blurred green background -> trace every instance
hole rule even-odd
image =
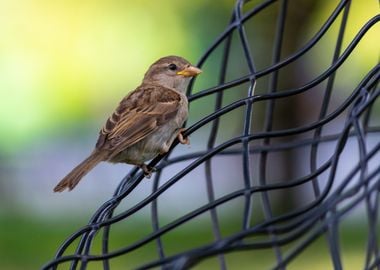
[[[165,55],[181,55],[195,64],[202,54],[228,23],[235,2],[231,0],[207,1],[198,0],[190,1],[141,1],[60,0],[56,1],[40,0],[0,0],[0,182],[0,269],[37,269],[53,257],[57,249],[66,237],[86,223],[98,206],[109,198],[121,178],[132,167],[124,165],[100,165],[73,193],[53,194],[51,189],[70,169],[90,152],[96,140],[97,132],[120,99],[139,84],[147,68],[152,62]],[[334,98],[338,101],[350,93],[352,84],[356,84],[377,60],[379,26],[375,26],[366,36],[337,76],[340,91]],[[296,31],[300,38],[296,40],[288,40],[284,51],[290,53],[306,42],[321,26],[339,1],[291,1],[289,9],[302,5],[314,13],[297,14],[307,22],[303,24],[291,20],[287,26],[287,32]],[[307,56],[300,81],[305,81],[329,66],[338,27],[337,23],[311,55]],[[354,220],[341,232],[349,247],[344,254],[348,269],[360,269],[365,241],[365,230]],[[344,48],[366,21],[378,12],[378,1],[353,1],[347,31],[344,40]],[[256,44],[255,58],[260,68],[268,64],[259,50],[271,45],[273,28],[279,4],[272,11],[258,18],[255,23],[265,25],[251,38]],[[305,269],[304,265],[312,258],[319,257],[309,269],[331,269],[331,263],[324,239],[320,239],[294,264],[288,269]],[[254,257],[259,269],[271,265],[273,251],[260,251],[229,255],[228,260],[235,269],[251,269],[251,262]],[[187,230],[183,230],[177,233],[176,239],[168,240],[169,246],[177,250],[176,242],[187,243],[190,247],[211,235],[203,230],[204,226],[195,226]],[[218,64],[217,55],[206,64],[204,73],[196,84],[195,92],[214,85]],[[129,269],[146,258],[149,254],[140,253],[115,262],[115,269]],[[121,226],[115,232],[115,246],[120,247],[135,239]],[[145,215],[131,225],[135,235],[144,235],[144,230],[151,227]],[[192,111],[190,121],[195,121],[208,113],[209,107],[201,104]],[[241,61],[233,61],[230,78],[238,78],[246,68],[241,68]],[[216,262],[209,260],[198,266],[199,269],[212,269]],[[141,193],[132,198],[131,202],[140,200],[145,195]],[[151,183],[144,183],[141,189],[149,192]],[[195,136],[193,150],[203,139]],[[200,238],[187,236],[191,232]],[[232,220],[229,228],[235,228]],[[251,6],[261,1],[252,1]]]

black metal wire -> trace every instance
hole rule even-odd
[[[186,269],[210,257],[218,258],[220,269],[229,269],[225,254],[238,252],[243,250],[272,249],[274,253],[273,269],[284,269],[312,243],[322,235],[326,237],[334,269],[342,269],[342,251],[340,247],[339,229],[343,220],[360,204],[365,205],[368,228],[367,244],[363,269],[380,269],[380,256],[378,243],[380,174],[380,126],[371,125],[373,106],[379,97],[380,65],[376,64],[356,87],[352,87],[350,95],[334,109],[329,112],[332,94],[335,89],[336,72],[350,56],[366,33],[380,21],[380,15],[376,15],[365,23],[347,46],[343,48],[343,39],[348,22],[351,0],[342,0],[314,36],[292,55],[282,57],[285,34],[285,25],[289,16],[289,4],[287,0],[267,0],[244,12],[244,8],[248,1],[237,0],[230,22],[226,29],[206,51],[198,63],[201,68],[214,51],[223,45],[219,74],[218,85],[192,94],[193,84],[188,91],[191,112],[192,103],[210,96],[215,98],[214,112],[206,116],[187,128],[185,136],[203,129],[205,125],[212,124],[205,149],[173,157],[169,154],[155,158],[149,165],[159,168],[152,182],[152,192],[141,201],[115,215],[114,212],[125,198],[130,195],[144,178],[139,168],[134,168],[120,183],[113,196],[96,211],[88,224],[70,236],[60,247],[54,259],[45,265],[42,269],[55,269],[63,263],[70,262],[70,269],[87,269],[89,262],[101,261],[104,269],[111,269],[110,260],[144,247],[149,243],[155,242],[157,249],[157,259],[143,261],[137,269],[151,269],[155,267],[166,269]],[[279,77],[281,72],[314,48],[336,21],[340,15],[341,19],[331,64],[326,70],[302,86],[280,90]],[[158,206],[164,193],[201,165],[204,166],[207,203],[164,225],[159,222],[160,213]],[[322,85],[327,80],[317,120],[310,119],[306,124],[279,129],[275,128],[277,102],[287,100],[311,92],[314,87]],[[246,23],[268,8],[278,8],[271,65],[260,70],[256,67],[254,53],[249,36],[250,28]],[[168,255],[162,237],[209,212],[213,240],[203,245],[173,254]],[[269,179],[269,155],[280,152],[308,148],[309,152],[309,171],[306,175],[274,182]],[[152,232],[139,240],[122,248],[113,249],[109,241],[113,224],[131,218],[145,207],[150,205]],[[243,187],[218,197],[214,189],[217,184],[213,162],[217,156],[240,157],[242,162]],[[311,201],[280,214],[274,213],[270,192],[289,190],[306,184],[311,184],[314,196]],[[241,229],[228,236],[222,235],[219,208],[243,198],[242,218]],[[244,110],[241,134],[217,144],[217,137],[222,131],[220,118],[240,108]],[[231,81],[227,80],[234,33],[241,45],[248,72]],[[359,150],[358,162],[348,169],[344,177],[337,175],[338,166],[342,163],[342,153],[352,146],[355,141]],[[224,105],[226,92],[248,84],[246,96]],[[170,179],[163,181],[162,171],[167,167],[183,161],[191,162]],[[262,131],[254,132],[258,119],[251,113],[260,104],[266,104]],[[334,134],[324,134],[324,128],[338,118],[345,119],[344,127]],[[327,160],[319,165],[318,154],[326,143],[334,145],[332,153]],[[267,93],[255,94],[257,79],[269,77]],[[252,197],[257,194],[261,199],[262,221],[256,221],[254,217],[256,207]],[[258,179],[253,177],[252,160],[255,154],[258,158]],[[101,237],[101,254],[93,254],[94,241]],[[293,248],[284,254],[282,247],[291,243]],[[74,247],[75,251],[68,255],[68,249]],[[321,186],[322,174],[327,179]],[[171,149],[178,145],[176,140]],[[372,144],[367,144],[370,137]]]

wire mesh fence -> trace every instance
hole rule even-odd
[[[150,164],[158,169],[151,180],[146,180],[138,167],[131,170],[120,183],[113,196],[94,213],[88,224],[71,235],[60,247],[54,259],[45,265],[42,269],[57,269],[60,265],[73,269],[86,269],[96,261],[104,269],[111,269],[113,260],[148,247],[155,249],[154,258],[144,258],[136,269],[186,269],[214,257],[220,269],[230,269],[227,255],[249,251],[253,254],[261,250],[272,250],[272,269],[284,269],[318,239],[323,237],[334,269],[343,269],[340,228],[347,217],[360,207],[365,218],[367,236],[362,265],[363,269],[380,269],[380,261],[378,227],[380,176],[380,125],[374,114],[378,107],[380,68],[378,62],[362,76],[361,80],[344,91],[348,94],[337,101],[333,98],[339,90],[339,80],[345,80],[349,74],[340,74],[343,65],[347,63],[361,41],[379,23],[380,15],[371,17],[348,42],[344,42],[349,20],[351,1],[339,1],[317,31],[308,37],[302,46],[287,49],[286,44],[298,37],[299,31],[291,32],[305,15],[297,15],[288,0],[272,0],[263,2],[237,1],[229,24],[204,54],[198,63],[199,67],[206,66],[211,57],[217,59],[218,75],[215,86],[195,92],[194,84],[189,88],[190,114],[199,106],[214,106],[211,112],[187,125],[186,135],[202,134],[204,145],[190,152],[173,153],[155,158]],[[199,189],[204,189],[205,198],[168,222],[161,221],[166,209],[159,208],[166,198],[165,194],[192,175],[197,170],[196,178],[204,183]],[[203,226],[209,226],[212,237],[197,245],[169,252],[164,239],[196,219],[208,220]],[[112,249],[112,228],[145,211],[149,211],[152,230],[134,241]],[[331,49],[328,66],[309,79],[301,72],[311,53],[321,44],[332,28],[336,28]],[[257,49],[252,32],[262,27],[260,17],[274,17],[271,46]],[[141,181],[151,181],[152,191],[141,200],[133,204],[122,204],[135,193]],[[233,217],[237,227],[226,233],[224,220]],[[227,175],[227,182],[235,182],[234,187],[228,186],[222,193],[218,188],[226,182],[220,172]],[[310,1],[310,7],[300,6],[301,12],[311,12],[316,1]],[[166,170],[176,164],[179,170],[165,174]],[[296,120],[284,124],[284,118],[295,117]],[[227,132],[230,126],[239,127],[238,131]],[[125,227],[126,233],[134,234],[134,229]],[[187,191],[183,190],[181,196],[185,199]],[[258,60],[264,54],[266,61]],[[176,150],[176,141],[171,150]]]

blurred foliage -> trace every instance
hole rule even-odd
[[[208,1],[117,1],[76,1],[19,0],[15,1],[0,1],[0,34],[2,38],[0,45],[0,88],[3,95],[0,108],[0,148],[3,152],[16,152],[37,139],[41,140],[66,131],[68,127],[84,128],[88,125],[100,126],[119,100],[129,91],[133,90],[139,83],[148,66],[155,60],[164,55],[174,54],[181,55],[194,62],[227,23],[234,1],[228,0],[220,1],[216,4]],[[376,39],[379,35],[379,26],[375,26],[360,44],[361,50],[353,54],[352,62],[344,66],[344,74],[350,74],[356,78],[360,78],[374,61],[372,55],[378,48]],[[373,13],[377,8],[375,1],[369,1],[368,5],[362,5],[357,1],[353,1],[348,31],[345,36],[345,45]],[[315,12],[305,30],[304,42],[317,30],[336,5],[336,1],[325,1],[319,5],[320,12]],[[322,41],[322,46],[317,47],[319,57],[313,56],[313,69],[320,70],[327,62],[325,58],[331,59],[331,54],[320,52],[334,46],[331,38],[336,35],[337,25]],[[255,39],[257,44],[267,36],[267,30],[255,33]],[[351,80],[337,80],[347,90]]]
[[[16,198],[17,186],[10,188],[15,170],[35,165],[18,163],[17,155],[30,157],[24,154],[33,144],[39,149],[45,147],[53,151],[51,145],[42,142],[73,136],[78,144],[78,135],[95,130],[100,127],[122,97],[139,84],[148,66],[161,56],[173,54],[180,55],[195,63],[204,51],[225,27],[229,20],[234,0],[206,1],[201,0],[187,1],[154,1],[142,0],[138,1],[62,0],[1,0],[0,5],[0,89],[2,96],[0,100],[0,175],[0,187],[1,199],[10,198],[9,209],[2,209],[0,217],[0,268],[9,270],[36,269],[53,257],[58,245],[71,233],[87,222],[85,218],[72,219],[57,212],[55,219],[27,214],[23,208],[32,198]],[[339,88],[348,92],[352,90],[352,80],[356,83],[378,59],[373,58],[374,50],[378,50],[379,25],[376,25],[364,38],[337,76],[341,76]],[[251,22],[255,25],[268,25],[253,31],[249,37],[254,47],[254,55],[260,70],[269,64],[268,58],[261,57],[261,50],[273,42],[273,19],[277,14],[273,9],[260,15]],[[302,77],[311,76],[325,70],[330,63],[339,21],[310,55],[309,65]],[[289,269],[320,269],[332,269],[325,239],[321,238]],[[307,24],[296,22],[302,30],[302,39],[288,42],[302,46],[319,29],[336,5],[338,1],[319,1],[314,13]],[[368,0],[364,6],[361,1],[353,1],[349,18],[349,27],[344,39],[344,48],[367,19],[378,12],[378,3]],[[354,269],[360,269],[357,258],[363,254],[364,231],[357,226],[343,229],[342,236],[350,248],[345,251],[346,264]],[[273,252],[269,251],[232,253],[226,259],[236,269],[251,269],[250,260],[255,259],[263,268],[272,264]],[[205,76],[201,76],[197,82],[195,91],[212,86],[217,82],[216,74],[219,69],[221,50],[217,50],[203,68]],[[233,36],[235,49],[227,79],[236,79],[236,75],[246,73],[238,37]],[[175,239],[166,239],[172,249],[180,248],[177,243],[196,244],[209,234],[198,230],[195,237],[188,237],[188,230],[177,233]],[[145,257],[156,255],[151,252],[142,253],[115,260],[115,269],[125,269],[126,259],[129,265],[135,265]],[[194,102],[190,123],[211,111],[214,100],[209,96],[210,106]],[[230,121],[243,112],[236,111],[222,119],[221,127],[233,133],[241,123]],[[132,241],[131,235],[122,227],[115,231],[115,246],[124,246],[126,241]],[[229,102],[246,93],[246,88],[242,85],[233,93],[226,93],[224,103]],[[213,269],[217,262],[214,258],[199,264],[195,269]],[[146,226],[134,226],[136,235],[142,234]],[[32,156],[36,164],[42,151],[37,151]],[[294,24],[288,24],[286,31],[293,31]],[[290,8],[295,9],[296,1],[289,1]],[[264,84],[258,86],[258,91],[265,91]],[[15,154],[15,159],[9,159],[8,154]],[[52,180],[49,172],[42,173]],[[293,52],[286,51],[285,57]],[[63,163],[63,158],[55,163]],[[253,5],[260,1],[251,1]],[[316,264],[310,265],[310,259]]]
[[[84,220],[79,219],[73,220],[69,218],[65,222],[54,220],[48,222],[35,220],[31,222],[31,218],[27,216],[8,216],[0,215],[0,230],[5,233],[0,233],[0,255],[1,269],[11,270],[32,269],[38,269],[54,256],[58,243],[76,229],[84,224]],[[342,258],[346,269],[361,269],[363,260],[363,249],[366,239],[366,228],[362,226],[344,226],[340,232],[340,237],[345,240],[341,247],[343,251]],[[289,264],[289,269],[294,270],[308,269],[312,270],[333,269],[327,243],[327,238],[319,237],[317,241],[313,242],[298,258]],[[252,261],[256,269],[268,269],[273,266],[274,256],[273,250],[267,249],[265,250],[257,250],[234,252],[226,254],[226,261],[230,269],[252,269]],[[208,225],[192,227],[192,237],[188,237],[188,230],[181,230],[175,233],[175,237],[163,238],[164,243],[168,250],[177,251],[196,245],[210,237],[211,232]],[[111,261],[112,269],[132,269],[148,258],[153,259],[158,257],[155,251],[155,242],[144,246],[140,249],[124,256],[119,257]],[[123,227],[115,227],[111,232],[111,249],[116,249],[136,240],[137,236],[144,235],[151,231],[151,225],[145,222],[130,224],[133,228],[133,235]],[[218,263],[217,258],[209,258],[197,265],[192,269],[218,269]],[[89,269],[100,269],[99,262],[89,263]],[[283,251],[291,251],[290,247],[284,246]],[[100,250],[92,250],[96,253]],[[100,241],[96,242],[100,245]]]
[[[368,72],[372,68],[378,63],[379,59],[373,56],[379,56],[379,48],[380,24],[376,23],[365,35],[354,50],[350,56],[339,69],[335,82],[342,95],[349,95],[358,83]],[[363,26],[374,16],[379,13],[379,5],[378,1],[362,1],[352,1],[350,8],[347,24],[343,40],[342,48],[340,54],[344,51]],[[327,69],[331,62],[333,55],[340,25],[341,13],[336,23],[326,34],[315,48],[315,52],[318,57],[314,56],[309,58],[311,64],[310,69],[316,74],[320,74],[321,71]],[[324,1],[324,4],[319,6],[320,12],[316,12],[312,14],[307,27],[305,33],[298,42],[304,43],[309,39],[311,34],[316,32],[322,26],[322,22],[326,21],[328,17],[337,6],[336,1]]]
[[[123,96],[139,84],[147,68],[152,62],[165,55],[175,54],[183,56],[195,62],[204,48],[209,44],[214,37],[206,34],[206,30],[201,26],[204,21],[204,9],[213,19],[207,25],[217,32],[223,28],[227,19],[226,14],[230,9],[230,1],[219,1],[217,7],[209,8],[210,4],[202,1],[113,1],[71,1],[21,0],[19,1],[0,1],[0,34],[2,38],[0,45],[0,88],[3,94],[0,109],[0,148],[4,151],[18,151],[35,139],[52,135],[52,131],[61,132],[69,125],[80,125],[81,121],[91,122],[92,118],[103,121],[106,116]]]

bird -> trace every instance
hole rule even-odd
[[[190,144],[189,138],[183,135],[184,130],[183,125],[188,117],[188,102],[186,94],[186,90],[192,78],[203,72],[181,56],[167,56],[161,58],[152,64],[144,76],[141,84],[136,89],[125,96],[101,129],[94,149],[88,157],[77,166],[55,186],[54,192],[61,192],[67,189],[70,191],[75,188],[84,176],[97,165],[101,162],[124,163],[135,165],[141,168],[145,176],[149,178],[156,169],[144,163],[161,154],[162,155],[168,152],[173,142],[177,137],[181,144]]]

